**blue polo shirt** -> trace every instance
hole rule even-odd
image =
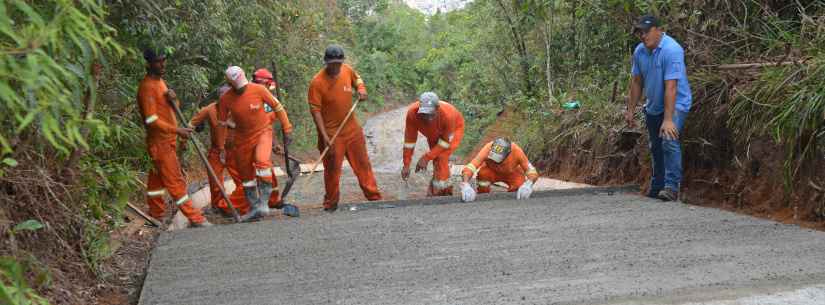
[[[692,102],[692,96],[690,86],[688,81],[684,59],[684,49],[672,38],[663,32],[659,46],[653,50],[648,50],[641,42],[636,48],[633,55],[632,76],[641,75],[646,97],[645,109],[648,114],[656,115],[664,113],[664,104],[665,80],[677,80],[677,89],[675,110],[685,112],[689,112]]]

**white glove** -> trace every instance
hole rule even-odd
[[[516,199],[517,198],[518,200],[525,199],[529,199],[533,191],[533,182],[529,180],[528,180],[518,188]]]
[[[460,186],[461,186],[461,190],[462,196],[461,198],[463,202],[471,202],[475,201],[476,196],[476,192],[474,188],[467,182],[462,182]]]

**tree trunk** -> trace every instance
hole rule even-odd
[[[545,38],[546,64],[546,81],[548,96],[548,106],[552,107],[555,102],[555,98],[554,93],[551,66],[551,60],[552,56],[551,51],[552,34],[554,22],[554,13],[548,4],[547,13],[547,19],[545,23],[545,29],[544,34]]]
[[[529,55],[527,51],[525,40],[520,26],[512,18],[505,5],[501,0],[496,0],[497,3],[501,9],[503,15],[510,28],[512,38],[520,57],[519,60],[522,72],[522,82],[524,87],[525,93],[528,97],[535,97],[534,92],[533,85],[530,78],[528,57]]]

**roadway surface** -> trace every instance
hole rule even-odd
[[[162,233],[152,254],[139,305],[178,304],[506,304],[825,304],[825,233],[713,209],[657,201],[630,194],[593,188],[589,189],[541,192],[528,201],[515,201],[503,192],[476,203],[445,203],[456,199],[419,200],[347,206],[335,213],[288,219]]]

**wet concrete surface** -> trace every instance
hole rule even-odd
[[[376,203],[314,216],[162,233],[153,253],[140,301],[141,305],[160,304],[678,304],[740,298],[825,284],[825,233],[713,209],[662,202],[614,190],[600,189],[539,192],[533,200],[513,201],[505,193],[488,196],[486,201],[467,204],[445,199]]]

